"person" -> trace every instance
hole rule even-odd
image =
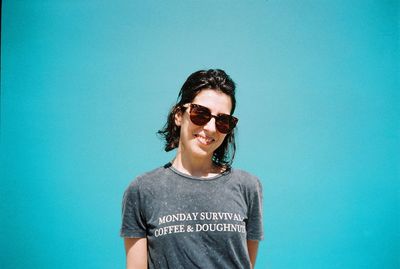
[[[165,127],[158,132],[165,141],[165,151],[177,149],[175,158],[165,165],[137,177],[126,190],[123,198],[121,235],[124,239],[126,254],[126,264],[128,269],[143,268],[254,268],[259,241],[263,239],[262,212],[262,187],[258,178],[242,170],[231,168],[236,148],[234,135],[238,119],[233,115],[236,106],[235,91],[235,82],[222,70],[216,69],[197,71],[190,75],[181,88],[177,102],[171,109]]]

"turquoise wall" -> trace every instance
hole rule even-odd
[[[265,239],[260,246],[257,268],[296,269],[363,268],[400,268],[400,180],[399,1],[350,1],[346,0],[266,1],[191,0],[187,1],[121,1],[31,0],[27,1],[3,1],[1,57],[1,146],[2,158],[0,200],[1,218],[0,241],[1,268],[124,268],[123,242],[119,235],[122,193],[136,175],[166,163],[174,154],[162,152],[162,143],[154,134],[163,124],[169,108],[174,102],[180,87],[188,75],[199,68],[224,68],[238,84],[238,151],[234,166],[250,171],[261,178],[264,188]]]

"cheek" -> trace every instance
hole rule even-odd
[[[222,146],[222,144],[224,141],[227,135],[223,134],[221,134],[218,138],[218,144],[217,149],[221,144]]]
[[[193,138],[193,134],[196,133],[196,128],[198,128],[198,126],[194,125],[190,122],[183,120],[185,121],[182,121],[180,133],[181,135],[181,137],[185,137],[187,139],[191,139]]]

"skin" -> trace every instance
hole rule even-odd
[[[145,238],[125,238],[124,240],[126,255],[126,268],[129,269],[147,269],[147,239]]]
[[[259,241],[253,240],[247,240],[247,244],[249,256],[250,258],[251,268],[254,268],[255,266],[256,258],[258,250]]]
[[[205,126],[197,126],[190,121],[189,112],[187,108],[184,112],[175,114],[175,121],[176,125],[181,127],[179,144],[176,156],[172,163],[175,168],[184,173],[199,177],[211,177],[221,172],[221,168],[214,166],[212,159],[213,152],[222,144],[226,135],[217,131],[215,124],[215,120],[213,117]],[[230,114],[232,106],[230,97],[222,92],[207,89],[199,92],[192,102],[193,103],[208,107],[213,115],[220,113]]]
[[[180,138],[176,156],[172,163],[175,169],[183,173],[198,177],[205,178],[212,177],[222,172],[222,168],[215,166],[212,161],[213,152],[222,144],[226,135],[219,132],[215,126],[215,120],[213,117],[205,126],[197,126],[190,121],[189,113],[189,109],[175,115],[175,124],[181,127]],[[220,113],[230,114],[232,106],[231,98],[222,92],[210,89],[204,89],[197,94],[192,103],[208,107],[213,115]],[[147,238],[125,238],[125,246],[127,258],[127,269],[143,269],[147,268]],[[247,245],[252,268],[254,268],[258,247],[258,241],[252,240],[248,240]]]

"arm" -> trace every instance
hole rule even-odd
[[[254,268],[255,266],[256,258],[258,249],[259,241],[255,240],[247,240],[247,244],[248,250],[249,255],[251,264],[251,268]]]
[[[125,238],[124,240],[126,255],[126,268],[129,269],[146,269],[148,268],[147,261],[147,239],[145,238]]]

